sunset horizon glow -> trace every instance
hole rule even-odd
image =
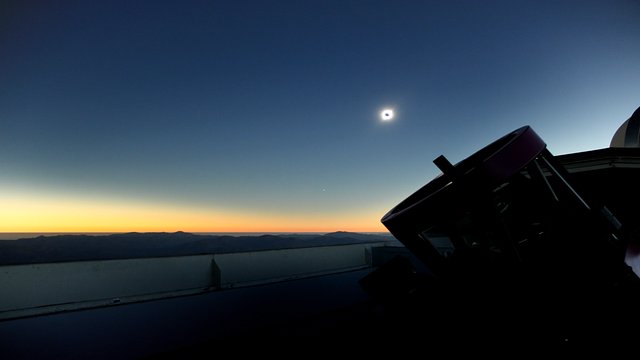
[[[90,199],[72,199],[62,196],[54,196],[38,195],[34,197],[25,194],[5,195],[0,197],[4,205],[0,210],[0,233],[32,233],[125,232],[255,232],[259,233],[280,232],[326,232],[341,231],[364,232],[381,232],[386,230],[376,217],[376,213],[348,214],[339,210],[332,215],[298,212],[266,214],[244,210],[201,208],[162,204],[145,204],[140,202],[114,201],[94,202]]]

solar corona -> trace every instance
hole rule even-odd
[[[380,112],[380,117],[382,121],[391,121],[394,117],[394,113],[393,109],[385,109]]]

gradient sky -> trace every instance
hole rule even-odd
[[[631,0],[525,1],[332,1],[123,1],[8,1],[0,6],[0,232],[82,231],[385,231],[379,220],[387,211],[439,173],[432,160],[442,153],[454,164],[499,137],[523,125],[530,125],[546,142],[552,153],[561,154],[607,147],[616,129],[640,104],[640,2]],[[386,106],[394,108],[398,116],[391,122],[381,122],[377,113]]]

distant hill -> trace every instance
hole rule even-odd
[[[44,236],[7,241],[0,241],[0,265],[8,265],[72,261],[118,259],[224,253],[336,245],[389,241],[395,240],[391,235],[383,234],[377,235],[346,232],[337,232],[320,235],[310,235],[306,234],[294,235],[231,236],[225,235],[201,235],[183,232],[167,233],[133,233],[106,235],[66,235]]]

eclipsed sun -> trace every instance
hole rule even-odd
[[[380,112],[380,117],[382,121],[391,121],[394,117],[394,113],[393,109],[385,109]]]

